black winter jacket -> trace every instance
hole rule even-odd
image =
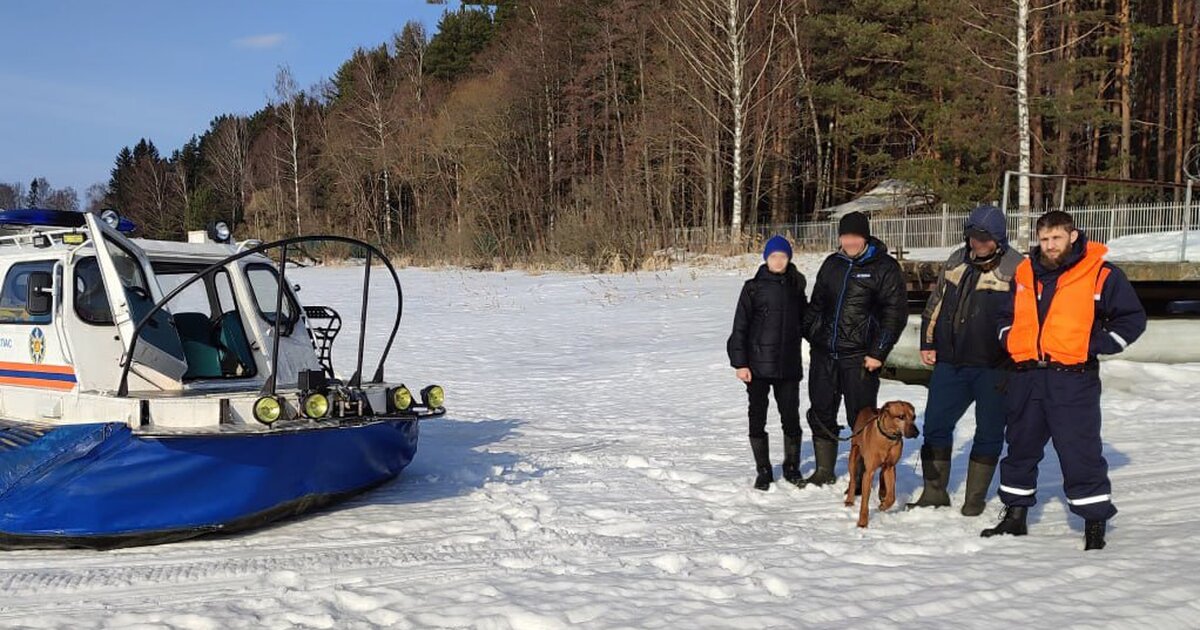
[[[804,325],[805,336],[815,350],[829,355],[836,360],[870,356],[884,362],[903,331],[907,321],[907,292],[899,264],[888,252],[884,243],[871,236],[864,252],[854,259],[839,251],[827,257],[817,275]]]
[[[745,282],[737,305],[732,332],[727,342],[727,351],[731,366],[737,368],[749,367],[753,378],[798,380],[802,378],[801,355],[802,323],[807,307],[805,293],[806,279],[790,262],[784,273],[776,274],[769,271],[765,264],[760,267],[755,277]]]

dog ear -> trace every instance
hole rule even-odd
[[[915,416],[915,408],[910,402],[902,402],[903,407],[905,408],[906,418],[908,421],[905,425],[905,433],[907,438],[915,438],[919,436],[920,432],[916,425]]]

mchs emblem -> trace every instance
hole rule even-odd
[[[31,330],[29,341],[29,350],[31,361],[36,364],[40,364],[44,360],[45,354],[45,339],[44,334],[40,328],[36,327]]]

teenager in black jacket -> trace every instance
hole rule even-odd
[[[765,429],[769,394],[772,389],[781,416],[784,434],[784,456],[782,471],[785,480],[798,485],[804,484],[799,469],[802,431],[799,422],[799,383],[802,378],[801,354],[802,322],[806,311],[805,278],[791,262],[792,250],[786,238],[776,235],[767,242],[763,255],[765,262],[753,278],[745,282],[738,303],[732,331],[727,343],[728,356],[738,378],[745,383],[749,400],[749,436],[757,471],[755,488],[766,491],[774,480],[769,455],[769,440]]]
[[[839,221],[839,250],[825,259],[814,283],[811,303],[804,322],[804,335],[811,345],[808,418],[813,437],[816,470],[806,483],[823,485],[833,482],[839,430],[837,419],[838,404],[843,398],[848,424],[852,424],[860,408],[877,406],[880,370],[907,322],[907,293],[899,264],[888,252],[885,244],[870,235],[868,218],[863,213],[851,212]]]

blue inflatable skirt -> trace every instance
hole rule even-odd
[[[239,531],[298,514],[369,489],[393,478],[413,460],[419,438],[417,420],[381,419],[350,425],[309,426],[252,433],[142,435],[119,423],[50,426],[0,422],[0,548],[104,548],[163,543],[211,533]]]

